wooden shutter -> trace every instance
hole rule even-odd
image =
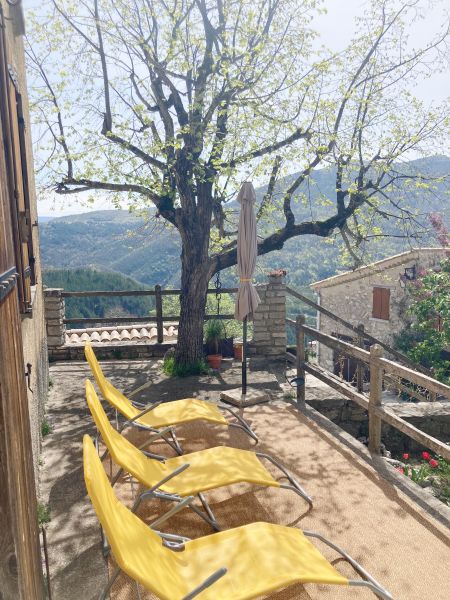
[[[0,1],[0,597],[5,599],[30,600],[44,600],[37,513],[28,399],[24,373],[23,344],[19,311],[18,294],[19,281],[17,275],[15,239],[17,224],[12,222],[13,161],[11,144],[8,77],[5,54],[5,35],[10,35],[11,20],[7,31]]]
[[[3,63],[2,68],[6,81],[8,123],[9,127],[4,138],[8,150],[7,154],[8,162],[11,217],[16,267],[18,275],[18,286],[20,309],[23,314],[31,311],[31,286],[36,283],[34,267],[34,260],[30,206],[29,183],[27,166],[24,124],[22,105],[22,101],[17,78],[11,66]]]
[[[385,320],[389,320],[390,312],[390,288],[373,287],[373,302],[372,317],[375,318]]]

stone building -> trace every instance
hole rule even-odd
[[[24,27],[21,3],[0,0],[0,345],[0,548],[0,597],[5,600],[14,599],[39,600],[43,597],[41,558],[39,554],[37,523],[37,471],[39,456],[41,423],[48,384],[48,365],[38,241],[37,216],[25,72],[23,40]]]
[[[415,279],[420,272],[436,265],[444,258],[446,250],[442,248],[422,248],[412,250],[345,273],[340,274],[315,283],[311,286],[318,296],[318,303],[326,309],[356,326],[363,325],[366,332],[389,345],[393,344],[395,335],[404,328],[406,315],[407,295],[405,291],[406,281]],[[337,357],[331,349],[321,344],[318,350],[318,359],[321,366],[342,375],[348,380],[352,380],[356,367],[350,359],[343,362],[342,357]],[[354,340],[354,334],[328,317],[318,312],[318,330],[346,341]]]

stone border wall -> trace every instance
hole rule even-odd
[[[63,288],[46,288],[44,291],[44,297],[45,315],[47,335],[47,343],[50,357],[52,349],[64,346],[65,342],[65,327],[63,320],[65,317],[65,302],[62,296]]]
[[[281,276],[273,276],[269,275],[267,284],[258,286],[257,290],[261,300],[261,303],[254,315],[253,332],[253,339],[250,345],[251,353],[253,354],[267,356],[285,356],[287,343],[286,322],[286,287],[285,278]]]
[[[169,349],[175,346],[172,342],[160,344],[157,343],[153,344],[119,344],[109,345],[104,343],[92,344],[98,359],[103,360],[137,359],[158,358],[162,358]],[[77,361],[85,361],[84,350],[84,344],[82,345],[68,345],[52,348],[49,347],[49,362],[76,360]]]

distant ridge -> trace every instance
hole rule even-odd
[[[147,286],[153,286],[158,283],[165,287],[179,287],[180,239],[177,231],[148,223],[143,217],[124,210],[102,210],[60,217],[40,217],[41,248],[44,267],[67,268],[90,266],[124,274]],[[290,286],[303,287],[316,280],[324,279],[350,266],[342,262],[338,246],[332,239],[323,239],[312,236],[302,236],[288,241],[283,249],[258,259],[256,278],[262,281],[267,270],[276,267],[287,268]],[[320,201],[321,197],[332,196],[335,189],[333,169],[320,169],[314,171],[307,187],[303,186],[301,191],[308,194],[311,203],[298,203],[293,207],[297,220],[321,218],[332,210],[327,204]],[[450,223],[450,201],[442,202],[442,195],[448,193],[441,183],[430,192],[419,188],[408,193],[408,206],[420,212],[422,221],[426,223],[426,213],[433,211],[442,212],[446,221]],[[409,249],[411,245],[406,239],[379,238],[367,246],[367,262],[384,258]],[[418,159],[402,165],[403,170],[419,171],[435,177],[450,174],[450,158],[443,156],[435,156],[425,159]],[[234,269],[222,274],[222,282],[228,284],[235,282]],[[414,240],[412,245],[435,246],[435,241],[429,237],[420,241]],[[279,184],[284,187],[296,174],[287,177]],[[388,223],[390,233],[398,233],[393,223]],[[256,193],[259,197],[265,192],[264,188],[259,188]],[[264,230],[264,223],[260,223],[260,230]]]

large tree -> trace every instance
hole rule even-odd
[[[319,47],[312,25],[318,8],[316,0],[106,0],[52,0],[49,15],[36,17],[30,30],[28,50],[34,110],[39,128],[43,174],[59,195],[98,190],[127,195],[133,206],[153,206],[153,216],[178,230],[181,240],[181,309],[176,359],[183,364],[196,361],[201,355],[207,284],[216,272],[236,264],[236,228],[229,206],[242,180],[249,177],[268,186],[257,210],[259,220],[272,213],[272,221],[266,220],[258,246],[259,255],[281,248],[291,237],[312,234],[325,237],[340,232],[350,252],[367,235],[367,225],[376,213],[386,219],[411,217],[395,192],[400,182],[424,185],[420,174],[402,171],[401,164],[414,151],[416,156],[440,149],[448,124],[443,107],[425,107],[411,94],[412,83],[444,67],[447,30],[441,31],[422,48],[413,48],[408,39],[408,26],[422,15],[419,1],[375,0],[368,4],[350,46],[343,53],[328,53]],[[312,206],[310,219],[297,223],[293,203],[306,198],[299,191],[315,167],[332,164],[336,173],[336,189],[320,219]],[[284,188],[277,183],[288,171],[298,173]]]

